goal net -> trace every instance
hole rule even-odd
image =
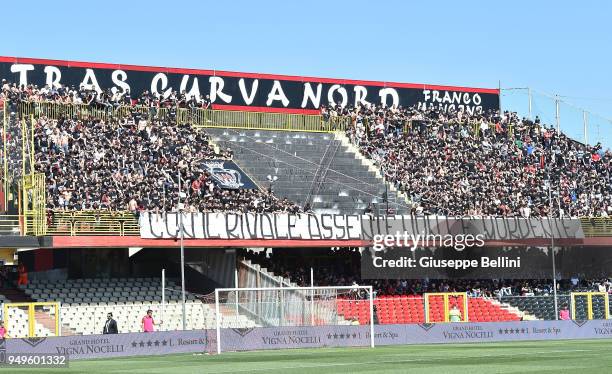
[[[347,346],[374,346],[373,326],[375,321],[372,286],[348,286],[346,287],[285,287],[253,288],[228,288],[215,290],[216,331],[217,352],[243,350]]]

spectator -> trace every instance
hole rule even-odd
[[[8,273],[6,265],[0,265],[0,288],[4,288],[7,284],[8,286]]]
[[[449,312],[450,323],[451,322],[461,322],[462,320],[461,316],[461,312],[457,306],[455,305],[454,304],[452,308]]]
[[[153,311],[149,309],[148,311],[147,309],[146,315],[142,318],[141,325],[143,332],[154,332],[155,328],[153,327],[156,325],[152,315]],[[163,324],[163,321],[160,321],[159,324]]]
[[[7,329],[4,326],[4,322],[0,320],[0,341],[4,341],[5,339],[9,337],[7,333]]]
[[[570,320],[570,313],[566,305],[564,305],[562,309],[559,313],[559,319],[562,320]]]
[[[28,284],[28,273],[26,268],[24,264],[20,263],[18,266],[18,280],[17,284],[21,286],[22,285],[24,286]]]
[[[118,333],[118,329],[117,324],[113,317],[112,313],[108,313],[107,317],[107,321],[105,323],[103,330],[103,334],[116,334]]]
[[[411,199],[413,215],[530,217],[555,216],[609,216],[612,212],[612,152],[603,152],[600,145],[590,146],[579,143],[552,128],[548,128],[507,111],[501,115],[497,112],[468,114],[461,111],[442,112],[436,109],[394,108],[368,105],[360,107],[335,108],[342,115],[352,116],[353,124],[346,129],[347,135],[359,148],[363,154],[379,166],[384,176]],[[548,201],[548,179],[553,187],[553,202]]]
[[[271,192],[245,189],[229,190],[217,184],[204,164],[205,160],[231,157],[231,150],[216,153],[207,135],[187,125],[176,125],[165,121],[151,120],[136,113],[132,116],[106,122],[101,120],[76,120],[68,119],[52,120],[41,117],[36,125],[36,163],[38,170],[47,176],[48,208],[52,210],[127,210],[136,214],[141,211],[177,211],[179,196],[177,170],[182,170],[183,182],[187,180],[182,189],[187,195],[183,202],[187,211],[273,212],[280,211],[298,213],[300,208],[288,200],[276,198]]]

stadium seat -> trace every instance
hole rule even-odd
[[[408,323],[425,323],[425,318],[423,297],[410,297],[398,295],[390,297],[384,297],[377,298],[374,302],[377,308],[378,319],[381,324]],[[470,298],[468,306],[468,319],[475,322],[496,321],[516,321],[521,319],[520,315],[509,310],[504,306],[495,300],[482,298]],[[358,303],[347,300],[343,300],[338,302],[338,313],[348,319],[358,318],[360,324],[365,324],[369,319],[369,310],[366,303]],[[430,320],[434,322],[439,322],[444,320],[444,315],[442,302],[441,298],[433,298],[430,301]],[[456,304],[462,312],[463,310],[463,304]],[[452,301],[450,306],[454,305]]]
[[[80,279],[52,282],[33,282],[21,289],[36,301],[48,300],[61,302],[61,324],[74,334],[84,335],[101,333],[108,312],[112,312],[118,322],[120,332],[134,332],[141,331],[140,321],[147,309],[153,309],[156,320],[162,318],[160,278],[117,278],[109,280]],[[195,295],[187,292],[187,329],[215,328],[215,306],[203,303],[197,299]],[[182,329],[182,307],[180,301],[181,293],[175,282],[167,282],[166,303],[163,312],[164,323],[158,327],[162,330]],[[227,315],[222,312],[221,326],[225,327],[242,328],[255,327],[256,323],[244,316]],[[16,334],[26,334],[27,314],[14,314]],[[50,336],[51,332],[40,326],[40,336]]]

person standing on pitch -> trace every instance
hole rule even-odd
[[[108,313],[107,317],[107,321],[105,323],[103,330],[103,334],[117,334],[118,332],[117,324],[113,317],[112,313]]]
[[[147,313],[142,319],[142,328],[143,332],[153,332],[155,331],[154,326],[155,326],[155,322],[152,316],[153,311],[150,308],[148,311],[147,309]],[[160,324],[164,323],[161,320],[159,324]]]

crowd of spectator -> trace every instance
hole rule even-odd
[[[18,124],[16,105],[22,102],[50,102],[68,104],[83,104],[96,109],[110,109],[122,106],[142,106],[150,108],[145,112],[133,110],[122,116],[105,120],[89,118],[82,119],[65,117],[58,120],[41,117],[36,120],[34,137],[35,161],[36,170],[46,175],[48,209],[57,210],[128,210],[136,213],[143,210],[156,211],[171,211],[179,208],[179,171],[182,183],[180,200],[182,209],[189,211],[270,212],[288,211],[295,213],[301,211],[300,207],[288,200],[277,198],[270,190],[225,188],[215,181],[205,164],[206,159],[232,159],[231,149],[216,151],[205,133],[185,124],[177,124],[173,119],[176,108],[209,108],[211,104],[209,96],[196,97],[173,91],[163,98],[146,91],[134,98],[129,91],[110,89],[99,92],[90,87],[45,86],[39,87],[35,85],[21,86],[3,80],[0,101],[9,105],[10,120]],[[20,125],[9,126],[7,142],[20,138]],[[15,159],[21,160],[21,145],[14,142],[10,148],[16,154]],[[169,116],[161,118],[156,115],[159,108],[169,109]],[[21,169],[17,163],[8,163],[16,170]]]
[[[40,117],[35,126],[36,168],[47,176],[48,209],[81,210],[98,209],[139,211],[144,210],[170,211],[178,209],[179,197],[179,171],[181,175],[183,209],[190,211],[226,211],[243,212],[298,211],[299,207],[285,199],[278,199],[271,192],[254,189],[225,189],[214,181],[205,164],[206,160],[232,158],[231,149],[216,151],[206,134],[188,125],[172,124],[164,120],[148,119],[146,115],[136,114],[107,122],[97,119],[82,120],[65,118],[57,120]]]
[[[385,178],[408,196],[413,215],[530,217],[555,216],[610,216],[612,212],[612,152],[602,150],[601,145],[584,145],[536,121],[522,119],[512,112],[467,113],[463,111],[386,107],[369,104],[361,107],[325,107],[321,110],[325,118],[343,115],[353,119],[346,133],[363,153],[380,167]],[[84,86],[77,87],[21,86],[3,80],[0,99],[9,99],[11,103],[23,101],[47,101],[82,104],[103,108],[137,104],[151,108],[147,118],[117,118],[107,123],[93,120],[80,121],[68,118],[58,121],[42,119],[37,130],[37,159],[40,170],[53,172],[48,182],[52,208],[73,209],[134,207],[134,201],[140,209],[169,209],[176,204],[168,171],[178,168],[190,173],[190,194],[197,197],[188,202],[193,209],[266,210],[296,210],[290,202],[275,199],[267,192],[217,190],[209,187],[212,182],[198,166],[184,165],[201,159],[224,156],[212,154],[208,142],[189,128],[171,125],[155,117],[157,108],[210,107],[210,98],[190,96],[173,91],[165,98],[146,92],[133,98],[129,91],[115,90],[96,91]],[[159,159],[163,166],[150,166]],[[86,165],[87,174],[78,168]]]
[[[211,101],[209,95],[203,96],[188,95],[184,92],[179,93],[175,90],[170,91],[167,95],[162,96],[146,91],[134,98],[129,89],[125,90],[109,89],[97,91],[92,87],[81,86],[64,86],[60,85],[39,87],[35,85],[20,86],[3,79],[1,85],[0,100],[7,99],[12,103],[27,102],[37,102],[41,101],[68,104],[83,104],[98,108],[112,108],[124,105],[130,106],[139,105],[154,109],[161,108],[211,108]]]
[[[380,167],[385,178],[406,194],[411,202],[414,215],[531,217],[552,216],[612,216],[612,151],[603,151],[600,143],[592,146],[582,144],[542,124],[538,118],[533,121],[518,116],[510,111],[500,114],[496,112],[469,114],[462,111],[443,112],[436,109],[420,110],[368,105],[356,108],[348,107],[323,108],[324,116],[346,115],[352,117],[352,125],[345,131],[364,155],[373,160]]]
[[[259,251],[245,250],[241,252],[240,256],[262,266],[277,276],[281,276],[300,286],[310,286],[310,269],[313,268],[314,282],[316,286],[331,286],[372,285],[378,296],[387,295],[420,295],[427,292],[466,292],[472,297],[501,298],[505,296],[545,296],[553,294],[553,283],[551,279],[430,279],[362,279],[360,265],[361,254],[357,248],[328,248],[314,249],[310,248],[308,254],[299,253],[295,250],[290,251],[280,250]],[[595,278],[575,275],[564,279],[558,279],[557,291],[561,293],[586,290],[612,293],[612,278],[601,277]]]
[[[140,211],[144,210],[167,211],[178,209],[179,197],[179,170],[181,175],[182,190],[181,202],[184,210],[193,211],[269,212],[284,211],[298,212],[300,208],[288,200],[275,197],[271,192],[254,189],[226,189],[219,185],[211,176],[205,164],[206,160],[232,158],[231,149],[215,151],[206,134],[187,125],[179,125],[156,119],[150,120],[146,116],[135,113],[130,116],[105,121],[97,119],[84,120],[65,118],[57,120],[40,117],[36,123],[34,140],[37,171],[46,174],[48,208],[63,210],[85,210],[96,209]]]

